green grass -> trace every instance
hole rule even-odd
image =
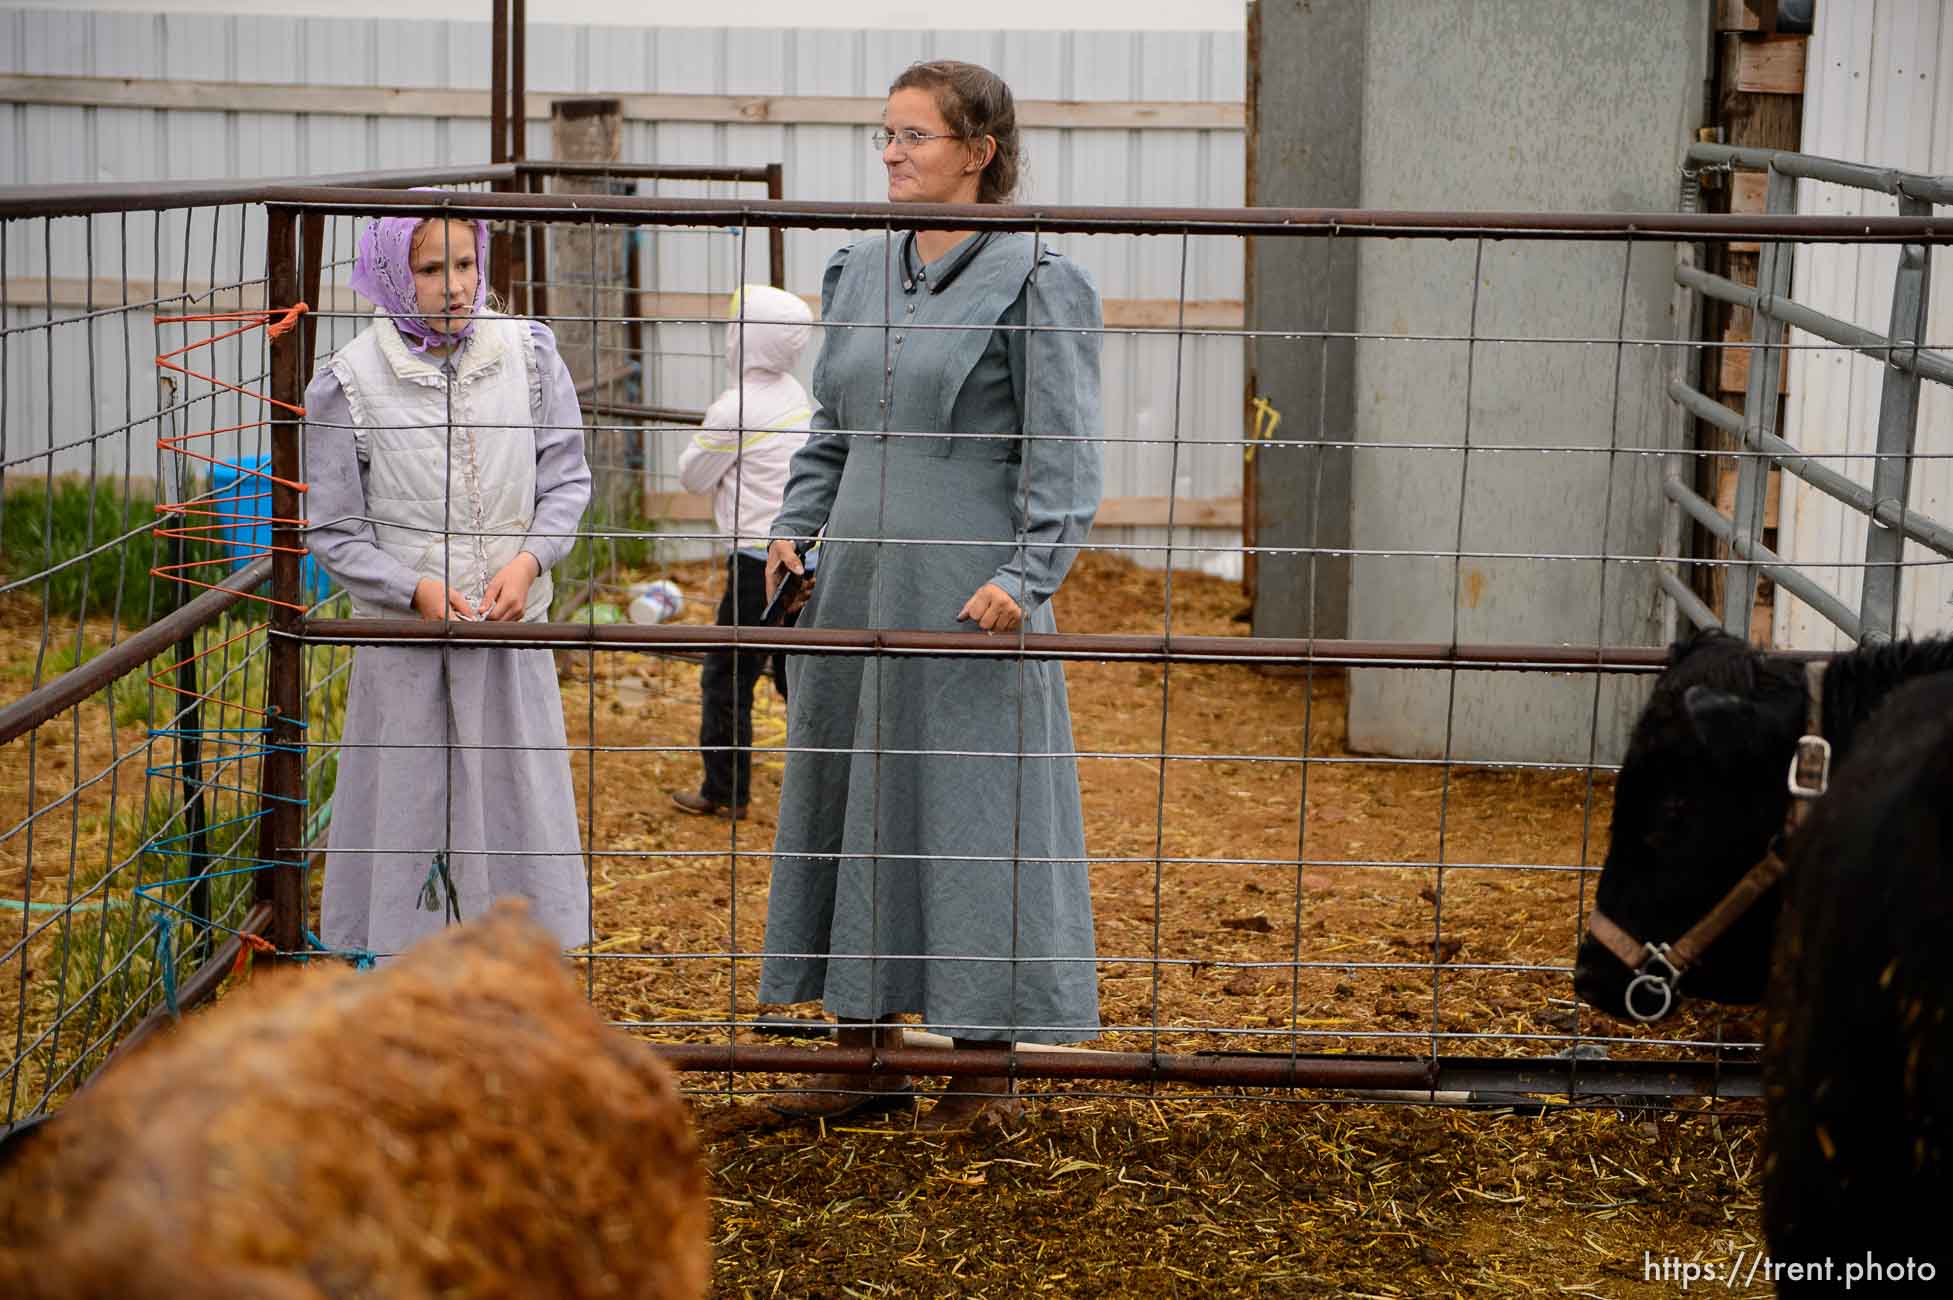
[[[146,530],[110,545],[112,540],[155,521],[154,500],[144,495],[123,495],[114,484],[59,480],[51,492],[45,483],[30,484],[7,491],[0,523],[0,569],[8,582],[45,574],[25,589],[41,599],[50,615],[78,614],[85,606],[90,613],[113,611],[119,605],[121,622],[138,626],[184,599],[184,588],[167,578],[153,576],[151,570],[170,561],[170,541]],[[219,551],[212,542],[185,541],[184,561],[212,559]],[[213,582],[224,566],[213,564],[190,572]]]
[[[184,813],[178,743],[167,735],[155,738],[147,765],[156,770],[145,804],[80,816],[77,831],[90,845],[73,878],[73,896],[89,900],[58,919],[35,944],[25,1005],[29,1042],[57,1020],[62,1025],[22,1061],[21,1102],[31,1109],[46,1090],[57,1101],[96,1068],[112,1042],[97,1043],[116,1023],[125,1027],[160,1003],[159,916],[167,916],[175,977],[183,981],[209,953],[195,925],[175,909],[191,909],[195,884],[155,885],[209,874],[210,916],[235,922],[247,909],[257,876],[260,759],[249,755],[263,743],[255,734],[206,734],[203,745],[207,856],[194,856]],[[266,633],[258,632],[224,646],[260,616],[248,608],[198,633],[200,688],[214,698],[202,702],[201,730],[261,726],[262,719],[243,708],[263,706]],[[182,697],[160,687],[151,692],[148,676],[169,673],[177,655],[172,650],[107,688],[119,724],[163,728],[181,724]],[[323,646],[307,648],[308,734],[324,743],[338,738],[342,725],[349,674],[331,675],[335,654],[343,659],[346,650]],[[336,764],[318,763],[308,775],[308,815],[327,804],[332,794]],[[59,652],[64,661],[76,658],[71,644]],[[31,922],[44,925],[49,916],[40,911]],[[10,1085],[0,1083],[0,1109]]]

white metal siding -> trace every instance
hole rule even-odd
[[[527,46],[527,81],[535,91],[880,96],[899,68],[920,57],[970,58],[998,70],[1021,99],[1241,101],[1246,83],[1242,32],[949,32],[591,27],[531,22]],[[108,13],[0,9],[0,72],[361,86],[487,88],[490,33],[486,22]],[[17,184],[312,174],[484,162],[489,146],[486,120],[48,107],[0,104],[0,178]],[[1219,443],[1174,449],[1137,443],[1108,446],[1106,496],[1230,497],[1239,494],[1242,348],[1236,339],[1113,336],[1105,343],[1106,433],[1112,439],[1187,437]],[[1024,198],[1035,201],[1116,205],[1238,206],[1244,193],[1244,142],[1240,130],[1029,129]],[[863,126],[630,122],[623,149],[626,160],[730,164],[783,161],[789,198],[879,200],[880,170]],[[1170,299],[1211,300],[1239,302],[1244,294],[1239,240],[1059,236],[1053,241],[1092,272],[1105,299]],[[647,234],[646,288],[725,295],[735,283],[736,233]],[[649,402],[703,408],[725,380],[715,355],[719,331],[703,326],[662,326]],[[7,351],[8,458],[17,456],[46,421],[46,395],[31,377],[33,344],[21,335]],[[849,232],[797,231],[788,237],[789,288],[817,295],[823,263]],[[240,246],[227,221],[215,244],[219,282],[260,273],[262,226]],[[85,221],[54,223],[52,275],[82,277]],[[95,218],[96,275],[119,275],[120,218]],[[84,348],[57,343],[55,391],[85,393]],[[15,279],[47,275],[39,249],[10,236],[5,273]],[[130,217],[130,276],[151,275],[151,218]],[[183,275],[182,216],[163,217],[163,275]],[[201,212],[191,244],[190,279],[208,279],[210,215]],[[1238,546],[1239,532],[1178,530],[1175,544]],[[1163,546],[1164,528],[1105,532],[1098,540]],[[766,277],[766,240],[758,231],[748,242],[747,277]],[[654,453],[654,472],[665,475],[686,435],[673,432]],[[530,122],[529,156],[550,156],[549,123]],[[57,408],[57,443],[70,440],[87,415]],[[664,182],[659,194],[727,193],[727,187]],[[126,418],[118,387],[95,417],[106,423]],[[1204,568],[1238,573],[1237,552],[1204,556]],[[56,470],[86,469],[86,462],[57,456]],[[9,326],[41,316],[8,310]],[[155,350],[147,340],[131,344],[145,360]]]
[[[1939,0],[1862,0],[1852,4],[1819,4],[1808,58],[1802,149],[1807,153],[1931,174],[1953,173],[1953,26]],[[1877,361],[1828,346],[1810,334],[1792,329],[1790,342],[1805,346],[1791,354],[1785,437],[1813,454],[1864,456],[1874,450],[1883,370]],[[1860,600],[1866,524],[1864,517],[1784,474],[1779,548],[1855,610]],[[1797,302],[1882,333],[1888,329],[1897,252],[1892,248],[1808,245],[1797,248],[1793,292]],[[1943,458],[1953,447],[1953,392],[1929,382],[1921,393],[1916,450],[1909,505],[1942,522],[1953,522],[1953,463]],[[1931,552],[1909,545],[1901,589],[1900,624],[1914,635],[1941,632],[1953,625],[1953,572]],[[1828,621],[1778,587],[1774,631],[1776,645],[1801,648],[1838,648],[1848,643]],[[1799,182],[1799,212],[1888,216],[1897,212],[1896,198],[1825,183]],[[1931,285],[1927,342],[1953,349],[1953,287],[1936,275]],[[1826,462],[1862,484],[1871,482],[1870,459],[1845,459]],[[1935,273],[1945,267],[1945,249],[1932,254]]]

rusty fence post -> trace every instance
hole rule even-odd
[[[786,289],[786,268],[785,229],[775,225],[768,230],[770,283],[774,288]],[[775,162],[766,165],[766,185],[767,197],[771,200],[779,200],[784,198],[783,164]]]
[[[267,650],[266,719],[268,734],[262,773],[258,858],[265,865],[256,876],[256,898],[274,909],[268,937],[282,954],[305,950],[304,832],[306,823],[304,646],[297,638],[303,627],[301,580],[301,494],[293,485],[302,479],[300,447],[302,419],[280,405],[268,410],[271,431],[272,571],[270,628]],[[302,300],[298,216],[295,208],[267,208],[267,253],[268,305],[280,310]],[[296,407],[302,404],[307,331],[293,328],[273,339],[270,349],[271,399]],[[319,258],[316,239],[305,252],[308,261]]]
[[[511,161],[511,140],[521,124],[511,122],[510,49],[510,0],[493,0],[491,34],[491,163],[502,164]],[[490,287],[502,309],[512,311],[513,243],[507,219],[491,223],[489,266]],[[513,181],[497,179],[492,185],[494,192],[510,192],[516,187]]]

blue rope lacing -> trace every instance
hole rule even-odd
[[[451,924],[460,922],[462,918],[458,897],[445,852],[436,852],[419,894],[419,908],[429,911],[445,910],[445,922]]]

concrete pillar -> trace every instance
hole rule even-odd
[[[1282,207],[1355,207],[1361,200],[1366,4],[1303,0],[1257,0],[1250,14],[1249,204]],[[1344,450],[1257,448],[1243,478],[1255,546],[1343,548],[1349,543],[1352,457]],[[1351,331],[1358,306],[1357,249],[1353,241],[1263,238],[1249,240],[1248,323],[1255,330]],[[1265,398],[1282,417],[1273,435],[1280,440],[1347,442],[1354,415],[1355,348],[1353,342],[1256,338],[1249,347],[1249,400]],[[1258,637],[1347,636],[1350,562],[1347,557],[1294,554],[1252,558],[1253,630]]]

